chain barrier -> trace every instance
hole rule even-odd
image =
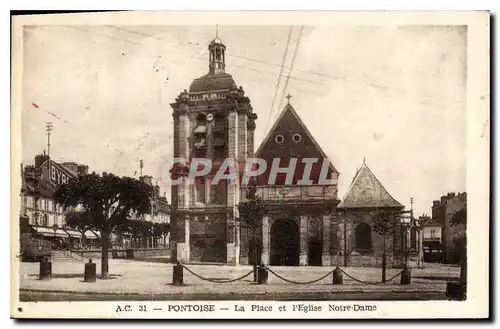
[[[188,271],[188,272],[202,280],[207,281],[214,283],[230,283],[241,280],[247,277],[253,273],[253,269],[244,275],[234,279],[212,279],[204,277],[194,272],[186,266],[182,265],[182,267]],[[280,275],[269,268],[270,267],[265,266],[264,268],[280,279],[286,282],[293,284],[310,284],[318,282],[326,278],[332,274],[336,269],[332,270],[326,274],[319,278],[314,280],[302,282],[303,281],[296,281],[288,279]],[[349,278],[359,283],[363,284],[378,285],[385,284],[393,280],[397,277],[401,275],[404,270],[399,272],[384,282],[374,282],[364,281],[356,278],[346,272],[343,269],[337,268]]]
[[[188,271],[188,272],[197,277],[200,279],[211,282],[216,283],[229,283],[244,279],[246,277],[253,273],[253,268],[251,271],[244,275],[240,277],[233,279],[226,280],[224,279],[214,279],[206,278],[202,276],[197,274],[185,266],[183,264],[182,267]]]
[[[296,284],[311,284],[319,281],[324,279],[330,275],[335,271],[333,270],[329,272],[325,275],[317,279],[305,282],[295,281],[287,279],[278,274],[272,270],[268,267],[265,267],[267,270],[280,279],[289,283]]]
[[[355,281],[364,284],[370,284],[375,285],[384,284],[391,281],[400,275],[404,270],[403,270],[399,272],[395,275],[389,279],[384,282],[372,282],[360,280],[350,275],[346,272],[343,270],[339,268],[341,272],[345,274],[346,276]]]

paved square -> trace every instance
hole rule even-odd
[[[38,279],[39,263],[21,263],[19,270],[21,295],[26,298],[35,300],[44,294],[76,295],[86,295],[85,300],[101,300],[101,298],[120,299],[132,298],[137,299],[287,299],[335,299],[347,294],[365,294],[364,299],[371,294],[377,299],[397,299],[399,295],[406,294],[408,299],[428,299],[418,295],[425,293],[443,298],[447,280],[459,279],[459,268],[440,265],[428,265],[423,269],[412,269],[412,284],[405,286],[399,285],[400,276],[385,284],[361,284],[344,275],[344,285],[332,285],[332,274],[313,284],[294,284],[286,282],[269,273],[268,284],[258,285],[253,283],[253,274],[232,283],[217,283],[205,281],[184,270],[184,286],[172,286],[173,264],[142,261],[120,260],[110,260],[110,280],[99,279],[94,283],[83,282],[84,261],[72,261],[54,260],[52,280],[44,281]],[[240,277],[253,270],[250,266],[186,265],[191,270],[202,277],[214,280],[228,280]],[[314,280],[323,276],[335,268],[331,267],[271,267],[273,271],[289,280],[301,282]],[[342,269],[359,280],[371,282],[381,282],[381,268],[350,267]],[[387,279],[399,273],[401,269],[387,269]],[[96,259],[98,276],[100,272],[100,261]]]

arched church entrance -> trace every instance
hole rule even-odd
[[[271,226],[271,236],[270,265],[287,266],[299,266],[299,228],[295,221],[291,219],[279,219]]]

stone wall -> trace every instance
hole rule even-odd
[[[109,259],[122,259],[133,258],[156,257],[170,257],[171,254],[170,249],[163,248],[159,249],[117,249],[110,251],[108,255]],[[93,259],[101,259],[103,253],[99,250],[85,251],[73,250],[72,253],[76,255],[81,256],[84,260]]]
[[[382,258],[384,247],[384,237],[373,229],[373,222],[368,211],[359,211],[357,212],[352,212],[342,215],[336,226],[338,227],[337,237],[339,238],[338,248],[340,265],[345,266],[362,266],[381,267],[382,263]],[[401,233],[398,224],[396,224],[393,233],[385,239],[386,261],[387,267],[400,267],[402,263],[400,248],[400,237]],[[367,250],[357,248],[356,235],[356,228],[361,224],[366,224],[370,226],[371,232],[371,248]]]

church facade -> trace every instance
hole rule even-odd
[[[390,219],[394,226],[393,234],[381,244],[381,237],[374,229],[373,212],[380,209],[399,211],[404,208],[385,189],[364,162],[342,202],[338,196],[338,172],[302,121],[289,101],[259,148],[255,152],[254,137],[257,117],[244,91],[225,70],[225,45],[217,37],[209,44],[209,73],[193,81],[189,89],[181,92],[172,105],[174,121],[174,158],[186,159],[205,158],[212,162],[212,171],[192,181],[185,175],[176,176],[180,184],[172,185],[171,234],[172,260],[184,263],[195,262],[238,264],[261,263],[282,266],[300,266],[365,265],[376,266],[380,264],[382,249],[386,250],[389,266],[400,266],[402,258],[401,229],[396,215]],[[269,166],[255,178],[257,193],[267,204],[268,212],[255,236],[238,221],[238,204],[245,201],[245,188],[238,179],[235,185],[224,180],[212,185],[215,173],[228,157],[243,165],[251,158],[263,159],[269,164],[278,161],[280,170],[274,170]],[[238,166],[239,176],[243,176],[244,166]],[[308,179],[303,178],[305,172],[309,172]],[[274,182],[269,184],[271,175]]]

